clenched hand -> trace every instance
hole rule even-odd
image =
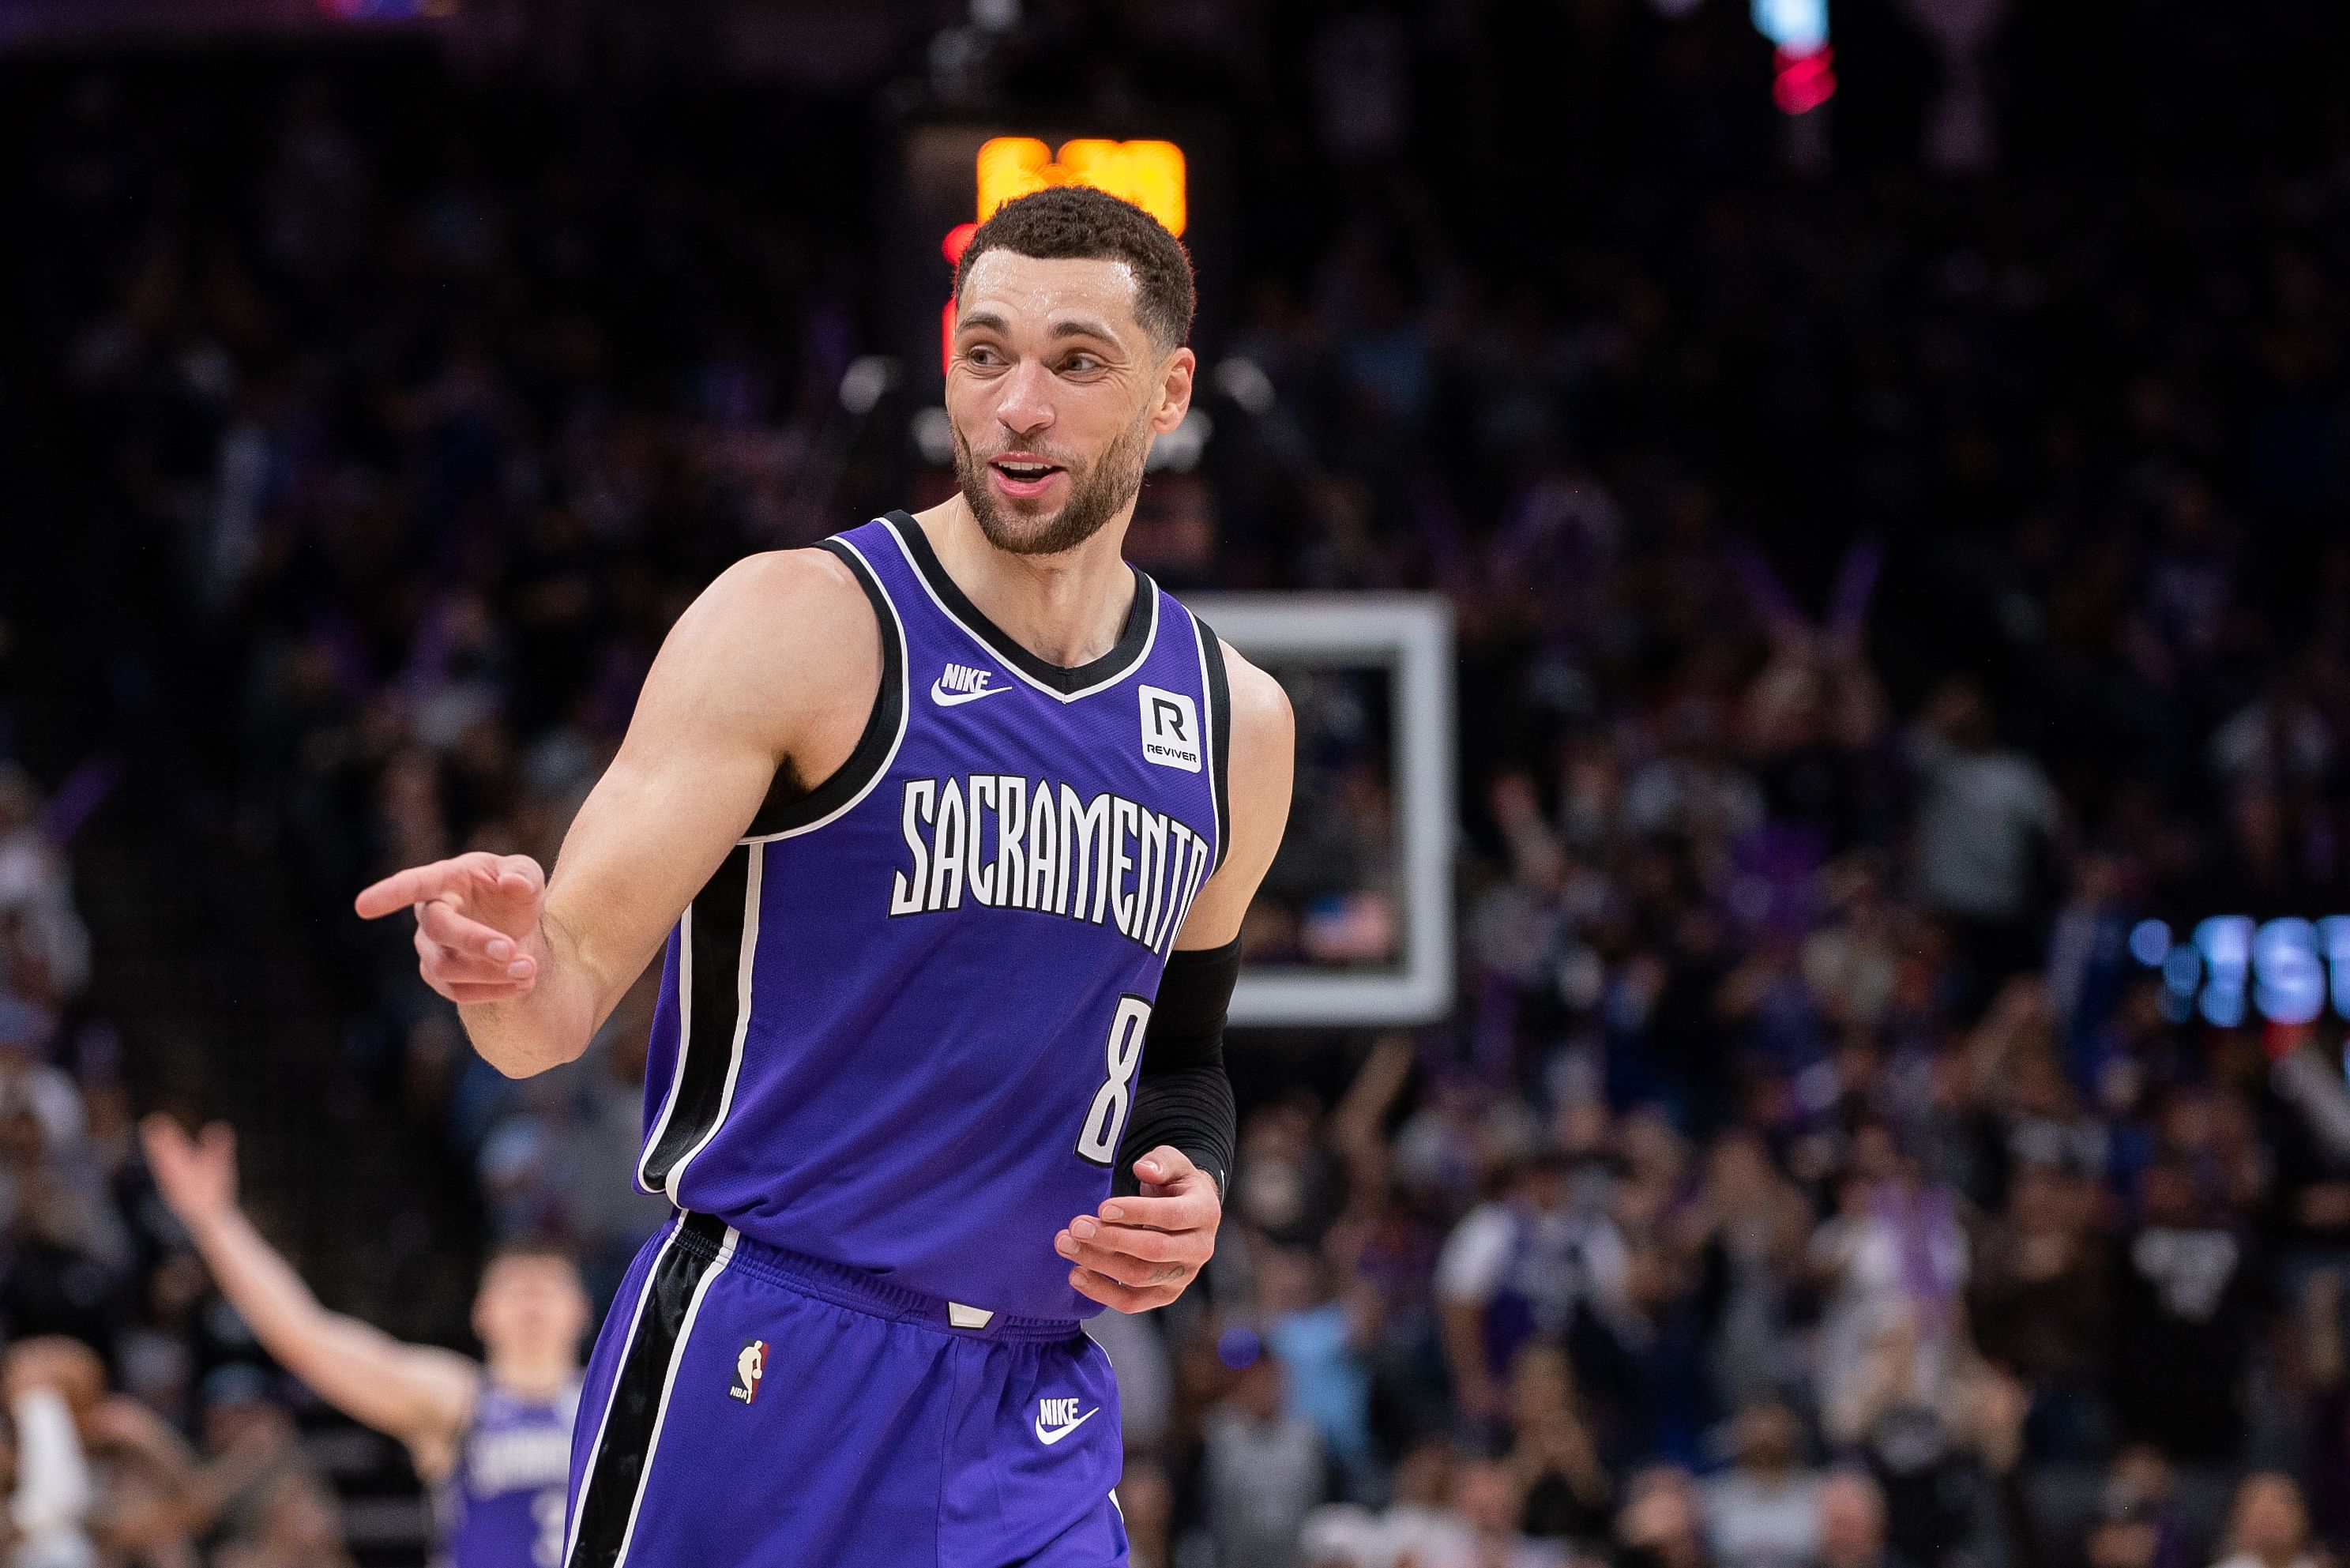
[[[1075,1264],[1068,1280],[1074,1289],[1090,1299],[1123,1312],[1136,1313],[1163,1306],[1178,1298],[1212,1254],[1222,1206],[1214,1179],[1175,1148],[1161,1145],[1135,1162],[1141,1187],[1140,1197],[1114,1197],[1102,1203],[1097,1216],[1077,1216],[1055,1239],[1055,1251]]]

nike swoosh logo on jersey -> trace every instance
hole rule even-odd
[[[1052,1446],[1066,1438],[1100,1411],[1097,1406],[1066,1425],[1048,1431],[1040,1414],[1036,1418],[1035,1426],[1035,1435],[1042,1445]]]
[[[929,693],[935,703],[943,707],[951,707],[1012,691],[1012,686],[989,686],[964,691],[951,691],[945,690],[935,679]]]

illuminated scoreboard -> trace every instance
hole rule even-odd
[[[2289,917],[2262,920],[2236,913],[2200,919],[2180,936],[2161,919],[2142,920],[2129,934],[2131,957],[2163,978],[2165,1015],[2180,1023],[2198,1017],[2213,1025],[2230,1029],[2255,1020],[2289,1025],[2311,1024],[2329,1011],[2337,1018],[2350,1022],[2350,916],[2334,915],[2314,919]]]
[[[1143,208],[1180,239],[1187,225],[1186,162],[1180,146],[1163,140],[1120,141],[1100,139],[1076,139],[1055,150],[1037,138],[999,135],[983,142],[975,156],[976,218],[955,224],[944,236],[941,251],[951,270],[958,265],[978,226],[1006,202],[1058,185],[1084,185],[1098,188]],[[951,296],[944,304],[941,329],[941,372],[950,357],[955,306]]]
[[[1162,140],[1114,140],[1086,137],[1063,143],[1056,153],[1045,141],[1030,137],[999,136],[983,142],[974,159],[978,221],[983,222],[1006,202],[1055,186],[1073,184],[1097,187],[1145,209],[1179,238],[1188,226],[1187,171],[1183,151],[1174,142]]]
[[[942,376],[946,341],[952,332],[952,273],[978,225],[1006,202],[1056,185],[1079,184],[1099,188],[1140,206],[1187,244],[1200,275],[1203,311],[1222,296],[1210,281],[1222,261],[1216,246],[1195,222],[1201,207],[1201,170],[1215,165],[1220,138],[1202,129],[1172,135],[1116,137],[1026,127],[921,126],[908,131],[903,144],[896,224],[890,239],[892,317],[905,333],[899,345],[900,358],[916,376]]]

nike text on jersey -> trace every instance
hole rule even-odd
[[[992,685],[993,672],[987,670],[950,662],[931,684],[931,694],[933,702],[941,707],[951,707],[1010,691],[1014,688]]]

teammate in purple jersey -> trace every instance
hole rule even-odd
[[[483,1364],[443,1348],[404,1344],[358,1320],[328,1311],[253,1227],[237,1204],[234,1137],[225,1126],[213,1125],[193,1140],[167,1116],[156,1116],[142,1124],[142,1139],[159,1191],[198,1248],[220,1289],[266,1350],[321,1397],[354,1419],[402,1441],[436,1499],[436,1563],[446,1568],[556,1568],[562,1552],[569,1446],[580,1386],[579,1345],[588,1325],[590,1307],[572,1262],[551,1249],[518,1245],[494,1257],[483,1274],[473,1318],[486,1355]]]
[[[1077,1320],[1102,1306],[1142,1312],[1175,1299],[1212,1253],[1234,1132],[1221,1044],[1243,916],[1276,849],[1289,805],[1294,728],[1282,691],[1120,556],[1151,441],[1181,423],[1192,391],[1192,275],[1181,246],[1145,213],[1097,191],[1066,186],[1008,202],[977,230],[960,264],[947,397],[961,493],[916,517],[894,513],[808,549],[752,556],[725,572],[671,630],[615,761],[576,818],[551,878],[528,858],[476,853],[394,875],[359,896],[364,917],[414,909],[421,967],[494,1065],[521,1075],[571,1059],[654,955],[663,963],[637,1181],[679,1210],[638,1258],[591,1356],[576,1441],[566,1563],[968,1568],[1124,1563],[1116,1386]]]

